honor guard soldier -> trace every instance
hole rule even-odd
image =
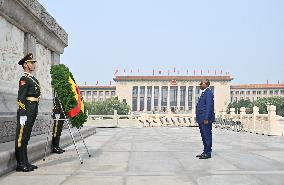
[[[62,130],[64,122],[63,118],[64,119],[65,119],[63,111],[62,111],[58,97],[55,97],[54,100],[54,110],[53,108],[54,120],[53,130],[52,139],[52,153],[55,153],[60,154],[64,152],[66,151],[59,147],[59,143]]]
[[[19,83],[18,99],[17,122],[15,144],[15,153],[17,162],[17,166],[16,171],[28,172],[38,168],[38,167],[29,163],[27,155],[27,146],[31,136],[32,128],[35,122],[37,116],[38,110],[38,106],[40,94],[40,88],[38,80],[31,74],[35,69],[35,64],[36,60],[33,59],[33,55],[30,53],[17,63],[22,66],[24,70],[24,75],[20,78]]]

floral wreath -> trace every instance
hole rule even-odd
[[[63,64],[58,64],[60,65],[54,65],[52,66],[50,71],[51,75],[51,84],[54,89],[56,93],[56,95],[60,101],[63,107],[63,109],[66,115],[69,119],[73,126],[80,128],[86,122],[87,118],[83,99],[80,94],[80,91],[76,83],[72,74],[67,67]]]

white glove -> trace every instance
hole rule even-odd
[[[60,118],[60,114],[55,114],[56,121],[57,120]]]
[[[20,116],[20,123],[23,127],[24,126],[27,120],[27,116]]]

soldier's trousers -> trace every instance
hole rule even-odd
[[[62,132],[64,121],[65,120],[55,120],[54,123],[53,128],[52,141],[53,147],[58,148],[59,146],[60,137]],[[64,119],[64,114],[60,114],[60,119]]]
[[[15,139],[15,151],[17,162],[24,163],[28,163],[27,159],[27,146],[30,139],[31,134],[33,126],[37,116],[38,110],[38,102],[27,101],[26,108],[26,112],[27,120],[25,124],[26,125],[21,125],[20,122],[20,116],[18,112],[17,115],[17,123]]]

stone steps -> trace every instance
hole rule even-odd
[[[14,141],[10,141],[12,142],[1,143],[0,146],[0,176],[8,173],[15,170],[16,166],[15,151],[15,145]],[[42,159],[44,156],[45,149],[47,137],[47,134],[43,134],[41,135],[33,136],[30,141],[28,147],[28,157],[30,162],[31,162]],[[73,144],[73,142],[68,129],[66,129],[62,131],[62,135],[60,141],[60,147],[64,148],[72,144]],[[81,133],[84,138],[85,138],[92,135],[96,133],[96,127],[92,126],[85,126],[81,129]],[[72,131],[75,139],[77,141],[81,140],[80,134],[79,133],[77,129],[73,128],[72,127]],[[50,133],[47,152],[47,155],[51,153],[51,135]]]

